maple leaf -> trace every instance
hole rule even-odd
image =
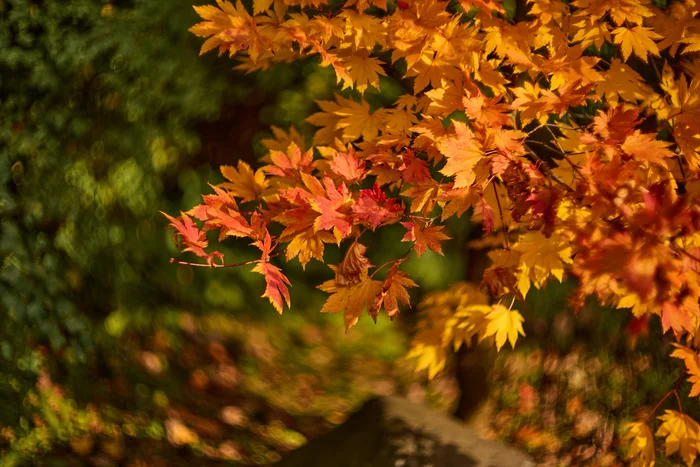
[[[671,455],[678,452],[689,467],[693,465],[695,458],[697,457],[700,438],[700,425],[687,415],[671,410],[666,410],[664,414],[657,419],[662,422],[656,434],[658,436],[666,437],[665,444],[665,451],[667,456]]]
[[[447,357],[444,344],[442,346],[442,330],[436,326],[431,328],[422,329],[415,335],[412,341],[410,350],[406,356],[407,359],[417,359],[415,371],[428,370],[428,378],[433,379],[438,373],[444,369]]]
[[[413,198],[410,207],[410,212],[421,212],[425,215],[428,215],[433,209],[441,193],[441,186],[432,179],[427,182],[404,190],[401,194],[406,197]]]
[[[399,270],[399,266],[402,261],[396,261],[388,271],[385,279],[382,285],[381,293],[378,297],[371,314],[376,323],[376,317],[382,307],[384,308],[388,315],[392,320],[399,313],[399,301],[410,306],[410,298],[406,289],[408,287],[417,287],[417,284],[410,279],[407,274]]]
[[[314,228],[316,231],[323,230],[332,230],[338,243],[350,234],[352,227],[352,223],[349,216],[353,206],[354,202],[348,189],[344,183],[341,183],[337,189],[330,177],[324,177],[324,181],[325,195],[311,198],[310,203],[312,208],[321,214],[314,220]]]
[[[694,313],[689,313],[690,309],[697,310],[697,303],[679,303],[671,301],[666,301],[661,304],[661,315],[662,329],[664,333],[671,329],[678,334],[682,333],[684,331],[694,332],[691,317]],[[691,307],[687,307],[687,305],[691,305]]]
[[[489,99],[480,94],[473,97],[464,97],[463,101],[465,112],[469,117],[482,124],[488,127],[500,127],[506,125],[513,125],[512,118],[507,114],[509,107],[505,104],[498,104],[502,97],[497,97]]]
[[[524,282],[519,288],[522,295],[526,297],[530,281],[540,290],[549,277],[553,276],[562,283],[566,264],[573,264],[571,243],[555,233],[549,239],[539,232],[528,232],[522,236],[517,244],[512,248],[520,253],[520,276]]]
[[[407,150],[401,155],[402,163],[398,168],[401,174],[401,178],[407,183],[423,183],[428,181],[431,177],[430,172],[427,167],[427,162],[417,156],[413,150]]]
[[[339,284],[334,280],[326,281],[317,288],[332,294],[321,309],[321,313],[329,313],[344,312],[344,318],[346,331],[356,324],[364,310],[371,311],[377,299],[382,290],[382,282],[369,278],[366,273],[360,277],[358,281],[349,286],[343,286]]]
[[[659,56],[659,50],[654,40],[662,39],[662,36],[654,32],[652,29],[640,26],[636,26],[632,28],[622,27],[618,28],[613,31],[614,39],[614,44],[620,44],[623,58],[626,62],[633,53],[646,64],[649,55]]]
[[[680,40],[680,42],[688,45],[683,49],[682,54],[692,53],[700,51],[700,34],[692,34]]]
[[[366,173],[366,163],[358,158],[354,150],[351,150],[346,153],[339,152],[334,155],[330,165],[331,170],[351,182],[361,181],[364,177]]]
[[[185,247],[183,251],[189,251],[200,257],[206,258],[207,262],[211,267],[214,263],[214,259],[217,258],[223,263],[223,254],[219,252],[208,253],[203,250],[208,247],[208,243],[206,239],[206,232],[200,231],[194,221],[183,212],[181,212],[181,220],[179,220],[161,211],[161,212],[170,222],[170,227],[176,230],[173,238],[177,244],[181,244]]]
[[[303,153],[297,143],[292,141],[286,148],[286,153],[276,150],[271,150],[269,156],[272,164],[261,167],[263,171],[275,176],[290,178],[296,178],[300,172],[310,173],[313,169],[313,152],[311,149]]]
[[[283,298],[289,308],[291,305],[289,292],[287,286],[291,284],[285,275],[275,266],[269,263],[269,256],[272,250],[270,233],[266,231],[264,240],[255,242],[254,245],[262,251],[262,258],[251,270],[264,276],[266,284],[266,288],[262,297],[268,298],[279,314],[283,314]]]
[[[254,63],[262,52],[270,47],[267,41],[264,37],[257,33],[255,19],[248,14],[244,5],[239,0],[234,7],[230,2],[218,0],[219,9],[213,6],[194,6],[195,10],[204,20],[188,30],[199,37],[209,37],[201,47],[200,55],[218,47],[221,54],[226,51],[232,56],[244,49]]]
[[[382,67],[382,63],[379,59],[370,56],[369,50],[359,50],[351,53],[344,61],[347,66],[349,74],[355,86],[360,93],[364,93],[369,85],[379,90],[379,76],[387,76]]]
[[[655,139],[655,135],[651,134],[642,134],[638,129],[632,134],[627,136],[621,148],[624,152],[640,160],[647,161],[659,165],[663,167],[667,167],[665,159],[676,156],[673,152],[668,149],[671,143],[662,141]]]
[[[434,88],[440,86],[443,79],[450,79],[457,80],[460,76],[460,71],[454,65],[438,56],[431,51],[426,51],[416,63],[409,69],[405,75],[406,77],[415,76],[414,85],[414,94],[417,94],[431,84]]]
[[[344,142],[355,141],[361,137],[367,142],[377,137],[379,130],[385,122],[387,115],[386,109],[380,109],[371,114],[368,103],[363,100],[359,103],[336,95],[337,103],[330,101],[317,101],[317,104],[325,111],[316,113],[307,118],[306,121],[316,126],[323,127],[326,134],[338,130]],[[333,139],[329,135],[322,138],[313,137],[315,144],[326,143],[332,143]]]
[[[297,256],[304,270],[307,263],[313,258],[323,262],[324,258],[324,252],[325,248],[324,243],[329,243],[335,240],[333,236],[328,232],[312,232],[307,229],[296,235],[287,246],[285,252],[286,260],[289,261]]]
[[[596,93],[600,95],[613,105],[617,105],[620,98],[631,103],[643,99],[647,91],[644,87],[643,82],[643,78],[633,69],[617,58],[613,58],[609,69],[604,72],[605,79],[596,84]]]
[[[630,133],[632,133],[634,127],[639,124],[639,120],[640,110],[636,108],[626,108],[621,104],[616,107],[610,109],[606,112],[599,111],[594,120],[593,124],[594,132],[598,135],[607,140],[618,142],[624,141]]]
[[[267,11],[269,8],[274,2],[274,0],[254,0],[253,3],[253,10],[254,14],[258,14]]]
[[[467,187],[467,188],[454,189],[446,191],[440,195],[439,200],[446,203],[443,208],[441,216],[441,220],[444,220],[456,214],[459,217],[471,207],[478,202],[479,198],[478,193],[472,188]]]
[[[446,175],[455,177],[454,188],[463,188],[472,184],[475,179],[475,175],[474,168],[483,157],[483,153],[475,139],[474,135],[464,123],[459,121],[453,121],[455,135],[443,138],[438,144],[438,148],[443,155],[447,158],[447,162],[440,172]]]
[[[440,243],[441,241],[452,239],[442,232],[445,226],[434,226],[422,228],[420,225],[414,222],[403,222],[401,223],[408,231],[402,239],[402,242],[414,242],[414,249],[419,259],[424,254],[427,247],[440,255],[444,255]]]
[[[484,336],[489,321],[486,316],[491,311],[491,307],[484,303],[480,303],[479,297],[470,295],[466,298],[463,296],[454,312],[447,320],[443,334],[443,345],[447,345],[451,342],[455,352],[464,344],[470,346],[472,341],[475,336]]]
[[[474,210],[474,215],[480,218],[482,224],[486,235],[490,235],[494,229],[494,213],[493,209],[482,196],[476,204]]]
[[[240,237],[255,237],[255,231],[250,223],[238,212],[238,208],[230,194],[217,187],[213,186],[216,195],[205,195],[203,198],[206,204],[198,206],[191,210],[192,214],[198,219],[205,222],[206,229],[211,230],[219,229],[219,241],[229,236]]]
[[[364,189],[360,191],[360,197],[353,206],[353,218],[361,222],[368,222],[373,231],[381,224],[395,222],[399,217],[399,213],[403,212],[403,207],[397,203],[395,198],[387,198],[387,194],[382,191],[376,182],[372,189]]]
[[[218,186],[228,189],[235,197],[240,197],[243,202],[253,201],[264,191],[267,186],[264,172],[261,168],[254,172],[249,165],[240,159],[237,164],[238,169],[231,166],[221,166],[220,170],[222,174],[229,182],[224,182]]]
[[[519,335],[525,336],[522,324],[524,319],[520,313],[516,310],[511,310],[500,304],[496,304],[490,307],[489,311],[485,314],[488,324],[482,338],[491,336],[495,336],[497,350],[501,350],[507,339],[513,349]],[[481,306],[489,308],[486,304]]]
[[[343,260],[334,269],[336,274],[335,283],[340,286],[346,286],[355,284],[361,281],[361,278],[367,276],[368,269],[373,266],[365,255],[366,247],[355,240],[350,246],[346,252]]]
[[[643,422],[632,422],[624,425],[621,428],[626,431],[623,440],[630,443],[630,447],[627,455],[627,459],[632,459],[638,456],[642,465],[647,466],[654,466],[655,460],[654,437],[648,425]]]
[[[674,343],[675,351],[671,353],[671,357],[679,358],[683,360],[687,371],[690,376],[689,380],[692,385],[689,396],[692,397],[700,395],[700,357],[697,352],[687,347]]]

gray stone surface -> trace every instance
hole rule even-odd
[[[451,467],[455,466],[474,467],[532,467],[536,464],[525,454],[511,447],[492,441],[482,439],[456,420],[424,406],[412,403],[405,399],[396,397],[383,397],[370,400],[344,423],[329,433],[311,441],[306,445],[284,457],[277,465],[284,467],[305,467],[318,466],[341,467]]]

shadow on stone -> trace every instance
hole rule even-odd
[[[344,423],[329,433],[311,441],[306,445],[288,455],[275,465],[286,467],[332,466],[336,467],[450,467],[454,466],[475,467],[519,467],[534,466],[533,462],[524,454],[510,447],[491,441],[483,440],[453,419],[440,413],[398,397],[384,397],[370,400]]]

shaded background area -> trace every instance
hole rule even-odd
[[[293,308],[282,317],[262,298],[263,278],[243,268],[212,271],[169,264],[176,251],[159,210],[172,213],[191,208],[220,176],[216,167],[242,159],[252,163],[265,152],[261,139],[270,137],[270,124],[287,130],[292,123],[309,142],[314,129],[302,120],[316,109],[314,100],[331,98],[335,76],[312,59],[247,76],[232,69],[236,62],[213,55],[198,57],[199,41],[186,31],[197,19],[189,0],[65,1],[0,0],[0,387],[0,465],[120,465],[139,466],[269,464],[301,444],[343,422],[362,402],[374,395],[401,394],[449,412],[459,409],[460,381],[476,381],[461,359],[451,360],[446,373],[429,382],[404,359],[416,314],[404,312],[396,322],[363,320],[346,336],[341,317],[318,314],[326,295],[312,286],[331,276],[328,267],[314,261],[303,272],[297,261],[283,265],[293,284]],[[563,459],[612,466],[617,460],[616,426],[635,415],[632,409],[654,404],[679,376],[659,362],[668,349],[640,340],[635,353],[622,333],[629,317],[592,305],[576,318],[566,311],[567,284],[530,294],[526,318],[528,338],[518,352],[482,362],[480,387],[473,387],[489,423],[474,424],[487,436],[519,444],[542,460]],[[445,247],[445,258],[428,251],[419,263],[412,257],[405,265],[424,293],[473,276],[479,260],[465,245],[480,232],[464,218],[447,225],[453,239]],[[371,258],[378,264],[404,254],[399,227],[372,238]],[[392,102],[404,85],[391,77],[382,78],[381,90],[364,94],[373,107]],[[251,259],[243,243],[232,242],[224,252],[231,262]],[[328,262],[337,262],[340,252],[329,247]]]

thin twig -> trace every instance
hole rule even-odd
[[[178,260],[174,258],[170,258],[169,263],[196,267],[219,268],[226,268],[243,266],[257,263],[261,261],[260,259],[252,260],[247,261],[233,264],[218,264],[214,263],[210,264],[202,263],[198,263],[183,261]],[[269,259],[276,257],[282,254],[282,252],[278,252],[268,256],[268,260]]]
[[[654,414],[666,399],[675,393],[678,398],[677,390],[679,386],[682,381],[685,374],[684,370],[679,376],[674,384],[673,389],[669,390],[663,397],[654,407],[644,419],[646,421],[654,415]]]
[[[676,397],[677,402],[680,413],[683,414],[683,410],[679,395],[677,391],[677,390],[674,389],[673,392]]]
[[[509,242],[508,238],[507,227],[505,223],[502,209],[499,196],[497,191],[496,184],[492,183],[493,188],[496,201],[500,216],[505,244],[505,249],[510,252]]]
[[[680,155],[676,155],[678,162],[681,174],[682,174],[684,180],[688,179],[687,178],[683,165],[682,159],[681,159]]]
[[[373,278],[376,273],[383,268],[388,265],[394,263],[400,263],[406,260],[407,257],[414,248],[412,245],[402,256],[396,259],[388,261],[377,267],[369,277]]]
[[[549,131],[553,138],[553,140],[556,145],[559,149],[563,155],[563,156],[571,166],[574,171],[583,179],[585,180],[585,178],[581,172],[580,172],[576,166],[569,158],[566,152],[561,146],[557,140],[555,135],[549,126],[546,126],[547,130]]]
[[[674,251],[676,251],[679,252],[700,263],[700,258],[690,253],[683,249],[678,249]]]
[[[574,192],[575,190],[555,174],[549,168],[544,160],[539,157],[533,150],[526,145],[524,145],[529,154],[530,154],[542,163],[544,167],[548,168],[547,172],[550,177],[556,182],[563,186],[570,192]]]

